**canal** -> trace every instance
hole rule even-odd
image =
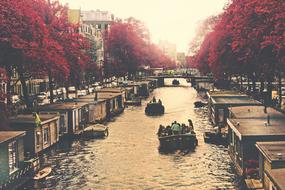
[[[119,189],[191,189],[209,190],[216,189],[236,189],[236,176],[225,147],[207,144],[203,142],[203,132],[212,127],[209,122],[206,109],[194,109],[193,102],[199,99],[195,90],[188,85],[185,80],[179,80],[184,87],[165,87],[154,90],[153,94],[157,99],[161,99],[166,109],[166,113],[162,116],[158,117],[147,117],[144,113],[144,109],[146,104],[152,97],[143,102],[143,106],[139,107],[128,107],[123,114],[119,116],[113,121],[108,123],[110,136],[105,139],[84,141],[80,140],[60,144],[44,156],[46,165],[51,165],[53,169],[52,175],[42,182],[29,182],[24,189]],[[192,119],[198,137],[199,143],[195,150],[186,153],[178,151],[170,154],[160,153],[158,150],[159,143],[156,134],[159,124],[168,124],[174,121],[186,123],[189,118]],[[170,79],[165,82],[171,84]]]

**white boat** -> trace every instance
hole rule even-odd
[[[89,126],[85,128],[83,132],[83,136],[89,138],[94,138],[98,137],[100,138],[107,137],[109,135],[108,128],[107,126],[100,124],[96,124]]]
[[[52,169],[51,167],[47,167],[39,171],[38,172],[34,177],[33,179],[35,180],[39,180],[43,179],[49,175],[51,173]]]

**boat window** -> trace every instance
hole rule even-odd
[[[44,141],[44,144],[48,143],[49,135],[49,129],[48,128],[44,128],[44,137],[43,135],[44,139],[43,137]]]
[[[218,109],[218,121],[220,122],[224,122],[224,109]]]
[[[15,145],[17,145],[16,141],[14,141],[8,144],[8,149],[9,165],[9,174],[13,173],[17,168],[16,157],[17,146]]]

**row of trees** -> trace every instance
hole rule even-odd
[[[48,75],[49,81],[50,101],[53,102],[53,89],[55,83],[67,87],[71,85],[77,87],[79,86],[82,73],[87,77],[86,81],[90,81],[98,74],[96,48],[96,42],[88,40],[79,33],[79,26],[71,24],[68,20],[68,6],[63,6],[56,0],[1,0],[0,5],[0,67],[7,77],[7,89],[8,105],[11,105],[11,79],[14,71],[18,72],[20,82],[23,89],[24,101],[28,109],[33,106],[28,94],[27,81],[32,78],[42,78]],[[139,21],[133,18],[129,18],[124,21],[119,20],[113,23],[110,29],[104,35],[104,47],[105,55],[104,70],[107,77],[112,76],[124,76],[127,74],[132,74],[142,66],[163,67],[174,67],[175,63],[165,56],[159,48],[150,42],[148,31],[144,25]]]
[[[147,29],[142,22],[133,18],[129,18],[123,21],[119,20],[111,25],[110,30],[105,37],[105,53],[106,57],[105,60],[108,60],[105,65],[105,74],[108,76],[123,76],[127,74],[132,75],[139,69],[144,66],[171,68],[175,68],[175,62],[163,53],[158,47],[158,46],[150,42],[150,38],[149,33]]]
[[[279,77],[284,73],[285,53],[285,2],[282,0],[232,0],[230,4],[225,8],[224,12],[215,19],[208,23],[209,28],[213,28],[205,36],[199,50],[196,54],[188,59],[191,64],[197,67],[202,71],[207,72],[212,72],[217,79],[223,79],[235,75],[245,76],[253,82],[253,89],[257,80],[262,82],[267,81],[269,85],[268,90],[271,88],[271,83],[275,77]]]
[[[53,85],[54,81],[60,82],[66,85],[74,84],[77,79],[80,72],[89,58],[84,50],[89,48],[89,44],[78,32],[78,26],[73,25],[68,22],[67,13],[67,7],[60,5],[58,1],[34,0],[20,0],[16,1],[10,0],[3,0],[0,4],[0,67],[4,68],[8,79],[7,86],[8,97],[10,97],[11,80],[13,69],[17,72],[22,86],[25,103],[28,108],[33,107],[28,97],[28,92],[26,82],[30,77],[39,77],[48,76],[51,100],[53,100]],[[10,104],[10,98],[8,98],[8,104]]]

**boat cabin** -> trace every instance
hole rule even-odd
[[[208,104],[210,120],[214,123],[213,124],[219,127],[223,127],[226,126],[227,119],[229,115],[229,108],[231,107],[255,105],[261,105],[261,102],[259,102],[255,100],[244,94],[240,94],[236,92],[226,91],[222,91],[220,92],[208,92],[207,94],[209,98],[208,99]]]
[[[62,102],[64,103],[59,103],[43,105],[38,108],[39,111],[50,112],[59,112],[60,116],[60,124],[59,122],[60,128],[60,135],[63,136],[67,134],[71,135],[74,134],[78,133],[84,129],[84,127],[88,122],[89,109],[88,108],[88,103],[81,102]]]
[[[235,107],[231,108],[232,118],[227,119],[228,128],[229,144],[229,154],[238,171],[239,175],[245,175],[248,168],[246,163],[250,160],[258,161],[258,151],[255,145],[257,141],[258,142],[275,141],[280,141],[285,139],[285,115],[282,113],[272,108],[267,108],[264,114],[264,106],[243,106],[241,107]]]
[[[124,101],[122,93],[112,92],[96,91],[95,94],[95,100],[102,100],[106,101],[106,109],[107,117],[113,116],[113,115],[121,113],[124,109],[125,105],[124,106]]]
[[[88,96],[83,96],[77,99],[72,100],[75,102],[83,102],[88,104],[89,108],[89,123],[100,122],[104,121],[105,120],[107,115],[106,108],[106,100],[102,99],[98,99],[97,101],[94,100],[95,96],[93,95],[86,95]]]
[[[55,144],[59,141],[59,120],[60,118],[58,114],[39,114],[39,119],[40,117],[41,123],[38,125],[36,124],[34,116],[31,114],[27,114],[23,115],[19,115],[9,118],[10,122],[10,128],[15,131],[25,131],[26,133],[25,137],[24,138],[24,147],[25,155],[28,157],[32,156],[50,147]]]
[[[0,189],[2,189],[2,185],[7,181],[9,181],[9,178],[22,168],[24,161],[24,140],[25,132],[23,131],[0,131]]]
[[[285,141],[278,141],[276,142],[257,142],[256,145],[259,151],[259,176],[263,184],[263,186],[264,190],[284,190],[285,188]]]

